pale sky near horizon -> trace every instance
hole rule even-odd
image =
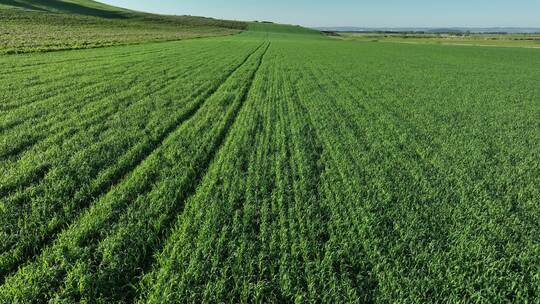
[[[270,1],[242,0],[162,0],[158,1],[144,0],[101,0],[101,2],[141,11],[166,14],[203,16],[242,21],[263,20],[314,27],[335,26],[380,27],[540,27],[540,0],[456,0],[452,1],[428,0],[337,0],[331,1],[311,0],[274,0]]]

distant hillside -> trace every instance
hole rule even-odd
[[[111,18],[118,17],[122,17],[122,13],[127,13],[132,11],[125,9],[89,0],[48,0],[44,1],[36,0],[0,0],[0,8],[9,8],[14,9],[14,8],[27,10],[56,13],[67,13],[90,16]]]
[[[0,0],[0,19],[2,23],[0,34],[0,53],[16,53],[70,49],[90,48],[114,45],[173,40],[200,37],[227,35],[233,34],[246,29],[248,24],[242,22],[221,20],[211,18],[188,16],[173,16],[161,15],[138,12],[116,7],[89,0]]]
[[[321,35],[320,31],[303,27],[298,25],[291,25],[279,24],[268,22],[250,22],[247,28],[251,31],[273,32],[276,33],[299,34],[310,34]]]

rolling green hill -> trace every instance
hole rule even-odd
[[[50,0],[46,1],[40,0],[0,0],[0,4],[4,8],[19,9],[55,13],[69,13],[73,14],[107,18],[116,17],[121,17],[123,13],[128,13],[132,11],[125,9],[89,0]]]
[[[247,24],[242,22],[219,20],[210,18],[189,16],[169,16],[137,12],[111,6],[88,0],[0,0],[0,20],[2,20],[2,31],[0,31],[0,54],[87,48],[158,41],[164,41],[203,37],[229,35],[234,34],[246,29]]]
[[[272,33],[292,34],[313,35],[321,35],[320,31],[315,30],[296,25],[279,24],[266,22],[249,22],[248,27],[249,31],[255,32]]]

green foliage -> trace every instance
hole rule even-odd
[[[271,24],[257,24],[242,35],[91,50],[0,57],[0,278],[0,303],[253,303],[415,303],[438,302],[461,303],[537,302],[540,291],[540,227],[538,223],[540,191],[539,101],[539,52],[531,49],[460,47],[355,42],[325,38],[316,32]]]

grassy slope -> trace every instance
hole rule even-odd
[[[53,0],[49,1],[37,0],[0,0],[0,17],[3,26],[0,36],[0,53],[14,53],[100,47],[112,45],[138,43],[152,41],[178,40],[186,38],[228,35],[236,33],[246,28],[246,24],[241,22],[218,20],[210,18],[186,16],[168,16],[135,12],[87,0],[69,1]]]
[[[125,9],[90,0],[50,0],[46,1],[40,0],[0,0],[0,4],[4,6],[4,8],[18,9],[50,12],[57,13],[68,13],[82,15],[86,15],[98,17],[110,17],[120,13],[127,13],[132,11]]]
[[[252,22],[248,24],[248,28],[250,32],[270,33],[274,36],[280,33],[285,34],[317,35],[321,36],[321,32],[311,29],[305,28],[300,26],[294,25],[268,23]]]

